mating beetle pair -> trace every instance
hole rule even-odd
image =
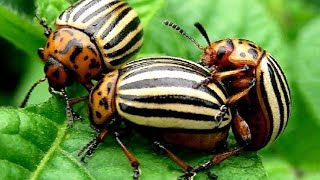
[[[139,176],[137,159],[128,151],[119,138],[119,117],[153,133],[170,143],[198,149],[210,149],[215,148],[225,141],[227,137],[230,123],[236,138],[241,146],[237,149],[218,155],[203,165],[193,168],[177,157],[163,146],[156,138],[152,139],[157,147],[163,150],[187,172],[185,177],[190,177],[196,172],[208,168],[213,164],[217,164],[230,156],[246,150],[258,150],[273,142],[284,131],[290,112],[290,92],[284,75],[280,67],[272,56],[252,42],[241,39],[228,39],[211,43],[202,26],[195,24],[208,42],[208,47],[203,48],[175,24],[166,21],[165,24],[174,28],[194,42],[204,53],[202,57],[202,65],[213,66],[215,71],[211,74],[202,67],[193,63],[177,58],[161,57],[144,59],[130,63],[118,70],[110,71],[117,68],[138,51],[142,42],[142,29],[136,15],[127,18],[134,26],[127,26],[133,29],[123,30],[124,26],[120,24],[122,16],[133,11],[122,2],[114,1],[82,1],[64,12],[57,20],[60,29],[53,33],[49,27],[42,21],[49,41],[45,49],[39,51],[39,55],[46,63],[45,68],[46,76],[51,87],[56,90],[61,91],[65,98],[69,120],[72,119],[69,101],[64,91],[64,87],[69,85],[71,77],[91,91],[89,98],[89,114],[92,126],[99,131],[99,135],[83,149],[85,153],[83,157],[90,155],[100,142],[105,138],[108,133],[113,133],[133,166],[135,179]],[[109,31],[130,32],[136,33],[136,37],[127,39],[121,33],[113,37],[108,35]],[[121,49],[114,48],[117,52],[105,52],[108,48],[113,49],[111,44],[125,39],[126,45]],[[105,60],[108,55],[122,54],[124,59],[115,61]],[[101,80],[94,88],[91,79]],[[97,13],[89,14],[88,7],[95,9]],[[112,13],[116,14],[113,21],[101,21],[111,18]],[[84,37],[84,41],[89,44],[84,45],[80,37]],[[64,27],[69,26],[74,32]],[[190,114],[190,108],[195,109]],[[223,82],[225,89],[219,82]]]
[[[188,73],[197,74],[200,68],[191,63],[176,63],[179,59],[165,57],[152,58],[135,61],[108,75],[96,85],[90,95],[89,102],[89,114],[92,125],[96,128],[100,129],[101,124],[108,123],[114,124],[117,120],[111,120],[115,115],[139,126],[144,126],[144,131],[151,130],[151,134],[160,133],[155,136],[167,142],[192,148],[206,150],[215,148],[226,140],[229,127],[231,125],[234,135],[240,147],[214,156],[211,160],[197,167],[192,167],[176,156],[157,141],[153,144],[165,151],[169,157],[177,163],[186,173],[183,177],[189,179],[198,172],[220,163],[227,158],[245,151],[258,150],[272,143],[285,130],[290,112],[290,91],[284,74],[274,58],[264,50],[250,41],[242,39],[227,39],[211,43],[201,24],[195,24],[207,40],[209,47],[203,48],[177,25],[167,20],[164,24],[172,27],[188,38],[204,51],[201,64],[208,66],[214,66],[214,71],[210,74],[202,73],[202,81],[189,84],[188,89],[182,90],[184,80],[190,77],[179,72],[173,76],[169,74],[179,67],[193,70]],[[203,112],[202,107],[208,107],[202,104],[199,108],[196,99],[189,99],[190,95],[199,97],[208,100],[208,96],[198,96],[193,92],[212,87],[213,84],[217,87],[210,89],[217,94],[211,96],[216,100],[223,99],[216,108],[211,107],[210,112],[214,112],[218,116],[222,114],[222,119],[226,119],[224,127],[216,126],[209,126],[209,129],[204,128]],[[86,155],[90,155],[93,150],[102,140],[110,129],[110,125],[103,125],[104,129],[100,133],[88,146]],[[182,91],[189,104],[195,108],[188,108],[187,104],[177,99],[173,100],[176,104],[172,105],[172,92],[178,94]],[[125,153],[134,165],[134,177],[138,177],[137,162],[133,155]],[[190,115],[186,116],[177,112],[186,110],[193,113],[200,113],[195,116]],[[171,65],[167,67],[162,67],[161,63],[170,60]],[[167,92],[166,87],[169,83],[174,90]],[[210,120],[219,124],[219,118],[215,117]],[[171,109],[167,108],[162,109],[164,104],[169,104]],[[183,119],[183,124],[173,118]],[[199,119],[187,122],[194,117]],[[224,86],[219,86],[221,80]],[[174,82],[169,78],[175,77]],[[229,112],[231,108],[232,120]],[[170,131],[168,136],[168,129],[175,129]],[[168,121],[168,116],[173,119]],[[179,107],[179,103],[184,104]],[[194,143],[194,139],[199,140]]]

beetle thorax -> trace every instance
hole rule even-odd
[[[118,78],[118,70],[116,70],[109,73],[101,80],[99,82],[92,90],[89,96],[89,117],[92,124],[95,128],[99,129],[99,127],[103,127],[104,125],[110,121],[110,119],[114,117],[115,113],[115,89],[117,84]]]
[[[97,49],[95,44],[91,42],[89,36],[82,32],[78,30],[71,28],[60,28],[54,32],[49,35],[48,40],[46,46],[42,52],[39,53],[43,61],[46,62],[50,56],[54,58],[66,68],[74,72],[75,76],[74,78],[77,82],[81,83],[85,83],[89,81],[96,76],[101,73],[103,67],[98,49]]]

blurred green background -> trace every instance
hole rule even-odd
[[[320,86],[320,34],[320,0],[267,0],[263,1],[253,0],[233,0],[228,2],[220,0],[215,1],[209,0],[195,1],[169,0],[159,2],[157,6],[149,7],[157,10],[153,17],[145,26],[145,43],[138,57],[150,56],[154,54],[169,55],[183,57],[197,61],[202,53],[193,44],[170,29],[162,25],[163,20],[169,19],[176,22],[201,44],[205,44],[204,40],[194,27],[193,23],[199,21],[204,25],[212,41],[229,37],[238,37],[252,40],[263,47],[276,57],[283,68],[291,87],[292,99],[292,115],[285,133],[272,145],[259,152],[262,157],[264,165],[271,179],[320,179],[320,117],[318,111],[320,104],[319,90]],[[0,49],[1,53],[0,70],[1,83],[0,94],[0,106],[18,106],[30,86],[37,80],[44,76],[43,71],[43,64],[37,56],[37,48],[42,47],[45,42],[42,28],[34,18],[36,13],[45,17],[51,24],[59,13],[67,7],[70,1],[62,4],[55,0],[50,1],[50,5],[45,9],[37,10],[37,5],[41,4],[41,1],[23,0],[0,0]],[[34,92],[29,103],[34,104],[46,101],[50,96],[47,90],[47,83],[43,83]],[[139,14],[151,13],[146,10]],[[148,4],[148,0],[140,1]]]

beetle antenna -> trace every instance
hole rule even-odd
[[[22,108],[24,108],[26,105],[29,99],[31,94],[35,87],[46,80],[45,76],[44,78],[39,79],[36,83],[35,82],[29,90],[27,94],[22,102],[19,107]]]
[[[203,26],[198,22],[197,21],[194,25],[199,31],[201,34],[206,40],[209,46],[210,44],[211,43],[207,33]]]
[[[42,27],[43,25],[43,27],[45,31],[44,30],[44,34],[46,37],[50,37],[49,36],[52,32],[52,30],[50,26],[49,26],[45,20],[46,19],[41,18],[37,15],[35,15],[36,18],[39,22]]]
[[[203,50],[206,48],[204,48],[194,39],[183,30],[183,29],[173,22],[166,20],[165,22],[164,20],[164,25],[168,26],[175,30],[185,37],[187,38],[196,45],[199,49]]]

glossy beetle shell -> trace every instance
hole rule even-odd
[[[161,132],[167,141],[175,144],[179,144],[198,149],[211,149],[222,141],[226,140],[231,119],[231,113],[229,108],[220,121],[216,121],[216,117],[220,112],[220,108],[225,102],[227,95],[220,83],[212,83],[207,86],[203,86],[199,88],[193,88],[206,78],[210,74],[207,70],[195,63],[183,59],[170,57],[157,57],[155,58],[147,58],[132,62],[117,70],[119,73],[111,73],[117,74],[117,80],[114,79],[114,75],[107,74],[93,89],[89,97],[89,116],[93,126],[99,129],[109,122],[111,118],[120,117],[134,124],[150,129],[156,129]],[[191,143],[192,140],[186,141],[185,137],[194,137],[196,142]],[[203,142],[207,140],[210,143]],[[206,134],[202,136],[199,134]]]

